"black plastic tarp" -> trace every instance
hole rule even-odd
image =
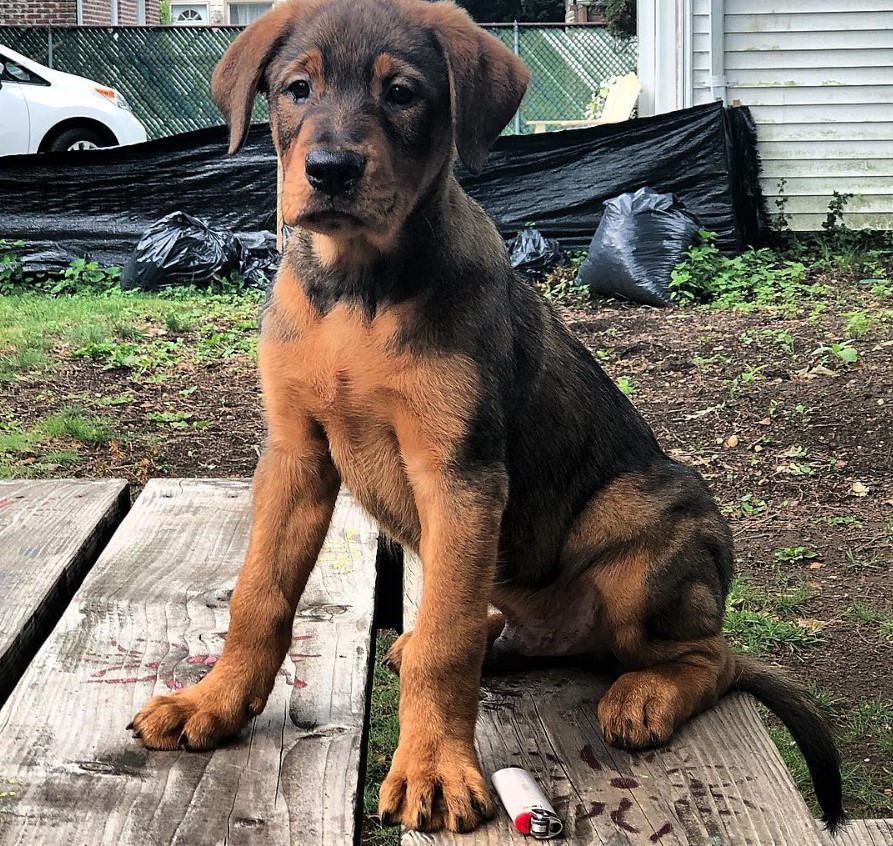
[[[481,175],[471,176],[459,166],[458,175],[465,188],[491,214],[507,239],[531,221],[548,237],[558,238],[564,248],[586,248],[599,223],[603,201],[643,186],[675,194],[706,229],[716,233],[719,248],[734,252],[758,237],[761,201],[748,174],[757,167],[752,124],[739,120],[734,133],[727,112],[717,103],[654,117],[586,129],[536,135],[506,136],[498,140]],[[240,233],[275,229],[275,159],[268,125],[253,126],[244,149],[234,157],[226,157],[227,129],[220,127],[165,138],[132,147],[0,158],[0,239],[27,241],[25,267],[34,270],[59,268],[74,256],[89,255],[104,263],[123,264],[146,229],[164,215],[181,210],[214,227]]]

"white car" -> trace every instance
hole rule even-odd
[[[145,128],[132,113],[125,98],[115,89],[88,79],[48,68],[0,45],[0,156],[36,152],[90,149],[143,142],[147,137]]]

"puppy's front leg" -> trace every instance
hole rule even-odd
[[[506,485],[502,470],[455,477],[438,472],[413,480],[422,531],[420,550],[423,566],[424,589],[415,630],[402,655],[400,691],[400,740],[388,775],[380,790],[380,811],[383,821],[427,831],[445,829],[468,832],[493,813],[493,804],[482,775],[473,740],[478,710],[480,678],[488,631],[488,602],[495,573],[501,515],[504,509]]]
[[[155,749],[207,749],[215,747],[222,739],[239,733],[250,717],[262,711],[291,641],[293,618],[300,598],[319,553],[330,522],[340,482],[323,435],[309,419],[303,423],[290,421],[287,437],[272,428],[268,447],[260,459],[253,481],[253,519],[248,551],[231,600],[231,622],[223,654],[210,673],[194,686],[170,695],[155,696],[135,717],[131,727],[147,747]]]

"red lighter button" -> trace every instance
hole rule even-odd
[[[529,811],[525,811],[518,815],[514,820],[514,824],[518,832],[525,835],[530,834],[530,830],[532,813]]]

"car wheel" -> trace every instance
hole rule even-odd
[[[47,148],[51,151],[84,150],[110,146],[107,136],[90,127],[79,127],[75,126],[64,130],[55,137]]]

